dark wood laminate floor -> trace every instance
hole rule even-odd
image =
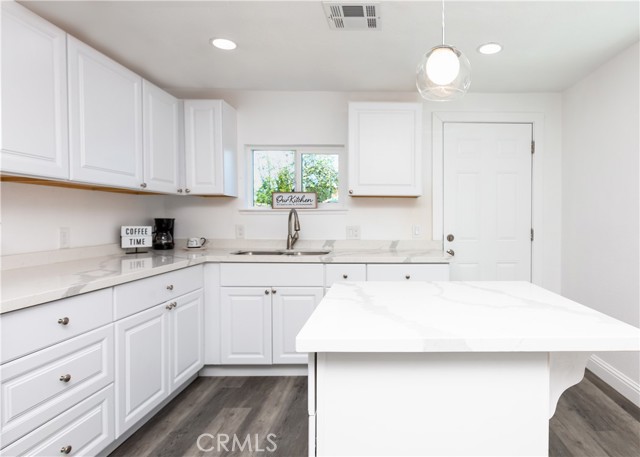
[[[111,457],[136,457],[140,456],[169,457],[193,456],[238,457],[252,456],[303,457],[307,455],[307,377],[226,377],[222,378],[199,378],[149,422],[112,453]],[[577,385],[567,390],[560,399],[556,413],[550,422],[550,457],[640,457],[640,410],[587,370],[585,378]],[[237,444],[235,452],[231,451],[234,433],[244,443],[244,452],[237,451],[242,447]],[[199,440],[204,452],[198,448],[197,441],[200,434],[209,434]],[[224,443],[225,435],[229,437],[229,443]],[[276,452],[269,452],[276,443]],[[251,443],[244,442],[248,434]]]

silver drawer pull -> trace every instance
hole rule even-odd
[[[405,277],[408,281],[411,277],[410,275],[405,275]]]
[[[344,274],[342,275],[343,279],[347,279],[348,278],[348,274]]]
[[[264,291],[265,295],[269,295],[270,293],[271,292],[267,289]]]
[[[172,302],[167,305],[166,304],[166,309],[171,310],[176,307],[177,307],[177,302]]]
[[[58,324],[64,325],[68,325],[70,321],[71,320],[67,317],[64,317],[57,320]]]
[[[59,380],[66,383],[70,381],[71,380],[71,376],[70,374],[67,374],[60,376]]]
[[[71,444],[66,446],[64,446],[60,449],[60,453],[63,454],[69,454],[71,452],[72,448]]]
[[[171,291],[172,289],[173,291],[174,287],[173,285],[170,285],[166,286],[166,289]]]

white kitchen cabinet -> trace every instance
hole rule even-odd
[[[297,353],[295,347],[295,338],[322,299],[323,295],[323,288],[319,287],[315,288],[272,288],[272,310],[273,354],[272,359],[274,364],[305,364],[309,361],[306,353]]]
[[[146,190],[167,193],[182,193],[180,178],[181,167],[180,162],[183,141],[181,132],[182,116],[182,110],[181,101],[154,85],[145,80],[142,87],[143,103],[143,132],[144,136],[143,149],[143,155],[144,183]]]
[[[353,102],[349,104],[348,192],[350,196],[372,196],[417,197],[422,195],[422,104],[416,103]]]
[[[449,264],[367,264],[367,281],[404,281],[408,280],[421,281],[449,281]]]
[[[164,303],[117,322],[115,326],[116,342],[116,438],[163,401],[169,394],[168,364],[169,358],[169,311]]]
[[[70,178],[74,181],[141,190],[143,182],[142,97],[142,78],[126,68],[73,37],[67,36],[69,107]]]
[[[2,106],[1,164],[3,172],[50,178],[68,179],[69,175],[66,46],[66,33],[15,2],[2,1],[1,39]]]
[[[114,387],[112,384],[107,387],[66,410],[44,425],[10,445],[2,449],[2,455],[9,456],[35,456],[33,457],[64,455],[81,455],[92,456],[97,455],[115,440],[114,431]]]
[[[173,302],[174,306],[170,314],[170,344],[169,348],[170,364],[170,391],[172,392],[200,370],[203,366],[203,295],[201,290],[180,297]]]
[[[335,282],[354,281],[366,281],[366,264],[327,264],[325,267],[325,287],[330,288]]]
[[[184,100],[185,145],[185,193],[199,195],[216,195],[237,196],[237,140],[236,113],[234,109],[222,100]]]
[[[172,392],[200,370],[203,365],[203,305],[202,290],[200,289],[140,312],[115,323],[116,343],[116,437],[120,435],[157,406]]]
[[[271,325],[272,318],[271,307],[271,289],[256,287],[222,287],[220,305],[221,364],[272,364],[272,353],[271,342],[272,338]]]

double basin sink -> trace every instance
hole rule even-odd
[[[259,255],[274,255],[297,256],[311,256],[315,255],[316,256],[329,254],[332,251],[326,250],[317,250],[313,251],[309,250],[243,250],[234,252],[230,254],[237,255],[244,255],[248,256]]]

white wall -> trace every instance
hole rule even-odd
[[[375,93],[227,91],[223,92],[175,94],[185,98],[208,97],[226,99],[238,111],[239,176],[240,198],[164,197],[136,196],[3,183],[2,211],[3,225],[2,254],[58,249],[58,227],[71,227],[73,247],[117,242],[117,228],[123,224],[143,223],[153,217],[176,217],[176,237],[201,236],[226,239],[235,238],[235,224],[243,224],[248,239],[282,239],[286,238],[286,212],[268,214],[245,211],[247,204],[247,166],[245,145],[320,144],[347,145],[347,110],[349,101],[421,101],[416,92],[394,93]],[[421,225],[423,239],[431,240],[432,211],[431,154],[431,118],[434,111],[509,112],[543,113],[545,119],[545,144],[544,159],[541,164],[545,182],[544,219],[538,229],[545,231],[543,287],[560,291],[560,193],[561,103],[560,94],[470,94],[460,101],[446,104],[424,103],[424,196],[417,198],[346,198],[346,210],[334,212],[301,212],[301,239],[345,239],[347,225],[360,225],[362,239],[411,239],[411,225]]]
[[[220,92],[181,92],[174,95],[185,98],[223,98],[237,109],[238,117],[238,143],[240,151],[239,198],[191,198],[167,197],[166,206],[168,216],[177,219],[176,237],[201,236],[226,239],[235,238],[235,224],[245,225],[246,238],[261,239],[286,239],[286,212],[266,214],[246,211],[248,188],[245,177],[248,172],[245,145],[308,145],[347,144],[347,110],[349,101],[422,101],[416,92],[389,93],[286,92],[245,91],[224,91]],[[301,212],[301,239],[345,239],[347,225],[360,225],[362,239],[411,239],[411,225],[421,225],[423,239],[431,239],[432,210],[431,193],[431,119],[433,111],[511,112],[542,113],[545,118],[545,155],[541,164],[545,184],[544,205],[545,217],[539,228],[545,232],[545,264],[543,285],[553,290],[560,291],[560,199],[561,99],[559,94],[471,94],[460,101],[446,104],[424,103],[424,196],[417,198],[349,198],[345,199],[347,211],[326,213],[320,212]]]
[[[562,226],[562,294],[581,303],[636,326],[640,326],[640,226],[639,217],[640,193],[639,158],[640,154],[639,61],[640,46],[636,44],[590,74],[563,93]],[[640,365],[637,353],[612,353],[598,356],[638,384],[640,380]]]
[[[71,247],[80,247],[119,243],[120,225],[151,225],[153,217],[164,217],[164,205],[162,196],[142,196],[34,185],[2,182],[0,186],[1,218],[2,231],[1,248],[2,255],[52,250],[59,249],[59,227],[70,227]]]

